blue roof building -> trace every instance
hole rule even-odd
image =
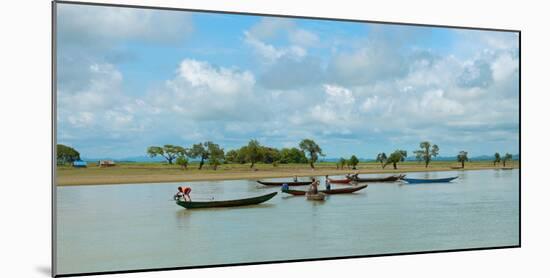
[[[74,161],[72,165],[74,167],[80,168],[84,168],[87,167],[87,162],[80,160],[76,160],[78,161]]]

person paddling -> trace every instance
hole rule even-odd
[[[319,182],[314,178],[312,178],[312,182],[309,190],[309,193],[313,194],[317,194],[318,192],[318,188]]]
[[[191,196],[190,198],[191,188],[189,187],[184,187],[180,186],[179,188],[178,186],[178,192],[174,195],[174,199],[176,200],[180,200],[183,199],[183,201],[187,201],[191,202]]]
[[[325,177],[325,184],[326,190],[330,190],[331,189],[331,185],[327,174]]]
[[[289,185],[286,183],[284,183],[281,188],[282,192],[288,191],[289,189]]]

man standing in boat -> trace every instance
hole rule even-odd
[[[174,195],[174,199],[177,200],[181,200],[182,198],[184,202],[185,201],[191,202],[191,196],[190,198],[191,188],[189,187],[184,187],[180,186],[179,188],[178,186],[178,192]]]
[[[313,194],[317,194],[318,192],[319,181],[318,181],[314,178],[312,178],[312,182],[309,190],[309,193]]]
[[[325,187],[327,191],[331,189],[331,185],[327,174],[325,177]]]

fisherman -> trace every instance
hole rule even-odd
[[[325,177],[325,186],[327,191],[331,189],[331,185],[327,174]]]
[[[318,181],[314,178],[312,178],[312,182],[310,187],[309,189],[309,193],[312,194],[318,194],[318,189],[319,181]]]
[[[183,199],[183,201],[187,201],[191,202],[191,196],[190,198],[191,188],[189,187],[185,187],[179,186],[178,188],[178,192],[174,195],[174,199],[179,201],[179,200]]]
[[[289,185],[286,183],[284,183],[281,188],[282,193],[283,192],[289,190]]]

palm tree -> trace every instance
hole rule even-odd
[[[464,151],[460,151],[458,155],[457,156],[457,161],[461,163],[462,164],[462,168],[465,168],[464,163],[469,160],[468,156],[468,152]]]

